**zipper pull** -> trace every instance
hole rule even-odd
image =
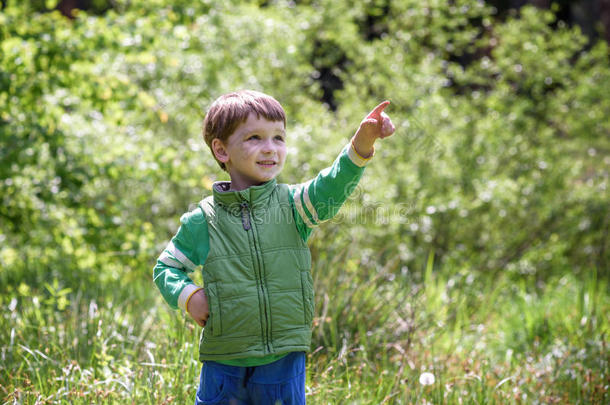
[[[244,202],[241,204],[242,210],[242,223],[244,230],[248,230],[251,229],[251,225],[248,210],[248,204]]]

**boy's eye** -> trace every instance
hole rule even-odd
[[[260,139],[260,136],[258,135],[253,135],[249,137],[248,136],[247,140],[256,140]]]
[[[275,139],[283,142],[284,141],[284,137],[279,135],[275,137]]]

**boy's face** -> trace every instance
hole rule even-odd
[[[276,177],[282,170],[286,158],[285,129],[283,121],[270,121],[251,113],[245,122],[238,126],[225,143],[218,139],[212,140],[212,148],[218,160],[224,163],[231,178],[231,188],[235,190],[241,190],[254,185],[259,185]]]

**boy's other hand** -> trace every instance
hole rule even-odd
[[[395,128],[389,116],[382,111],[391,103],[386,100],[378,105],[364,118],[352,140],[357,153],[363,157],[367,157],[372,155],[374,142],[379,138],[385,138],[390,136],[395,132]]]
[[[209,316],[209,310],[208,301],[203,288],[195,293],[193,295],[190,299],[187,304],[187,311],[190,316],[202,327],[204,327]]]

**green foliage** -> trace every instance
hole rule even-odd
[[[382,204],[390,213],[409,212],[398,223],[391,219],[386,227],[353,227],[352,237],[362,246],[375,235],[372,252],[383,246],[389,255],[376,257],[384,264],[397,251],[405,251],[406,263],[421,268],[427,252],[433,248],[441,264],[494,273],[509,271],[517,275],[531,274],[540,278],[569,269],[578,272],[593,267],[608,275],[608,171],[610,143],[608,122],[603,118],[610,112],[608,50],[606,43],[598,43],[586,52],[585,39],[576,28],[550,28],[553,14],[525,7],[520,16],[492,26],[488,10],[477,2],[462,2],[469,14],[447,20],[446,13],[458,12],[440,2],[429,5],[390,8],[390,30],[387,36],[360,46],[361,53],[343,75],[345,88],[340,93],[339,114],[346,123],[356,121],[367,106],[384,97],[393,101],[389,110],[399,127],[390,147],[379,145],[382,164],[372,166],[357,204]],[[454,61],[457,49],[479,56],[465,66]],[[419,10],[425,19],[406,18]],[[463,30],[475,18],[483,22]]]
[[[289,159],[279,181],[295,183],[308,179],[331,162],[369,110],[384,98],[393,101],[388,111],[397,127],[396,135],[377,144],[377,155],[355,192],[337,218],[315,231],[311,240],[317,296],[317,313],[309,379],[313,402],[341,401],[353,392],[352,402],[470,402],[509,403],[537,396],[536,378],[542,376],[550,401],[607,401],[608,363],[603,338],[608,334],[608,168],[610,164],[610,68],[607,43],[588,44],[579,30],[555,22],[551,13],[527,7],[505,21],[495,21],[492,9],[478,0],[436,1],[236,1],[134,1],[96,2],[90,15],[78,11],[71,21],[53,10],[55,2],[10,2],[0,13],[0,304],[3,309],[0,337],[3,365],[0,384],[7,398],[18,398],[11,390],[39,393],[50,401],[86,391],[86,401],[186,402],[196,382],[196,332],[164,308],[150,279],[156,257],[177,228],[179,215],[208,193],[212,182],[224,177],[200,136],[205,108],[220,94],[239,88],[254,88],[274,95],[288,111]],[[417,384],[422,370],[434,370],[439,379],[432,387]]]
[[[207,105],[218,95],[236,87],[253,87],[271,92],[271,86],[279,99],[290,97],[302,109],[286,106],[293,120],[309,114],[325,115],[304,88],[306,43],[300,32],[291,29],[286,20],[263,13],[246,17],[256,10],[246,4],[229,18],[221,18],[225,6],[217,5],[201,15],[167,7],[154,16],[142,18],[135,4],[133,12],[120,15],[110,12],[102,18],[81,16],[71,23],[57,13],[32,15],[32,24],[20,24],[27,15],[22,9],[10,6],[2,16],[2,138],[7,147],[2,149],[2,205],[0,215],[5,243],[2,249],[4,287],[17,284],[23,278],[33,285],[57,276],[77,288],[108,279],[148,277],[141,269],[151,266],[160,247],[156,245],[175,231],[176,216],[202,195],[219,173],[197,134]],[[300,131],[312,132],[316,124]],[[190,21],[181,21],[190,14]]]

